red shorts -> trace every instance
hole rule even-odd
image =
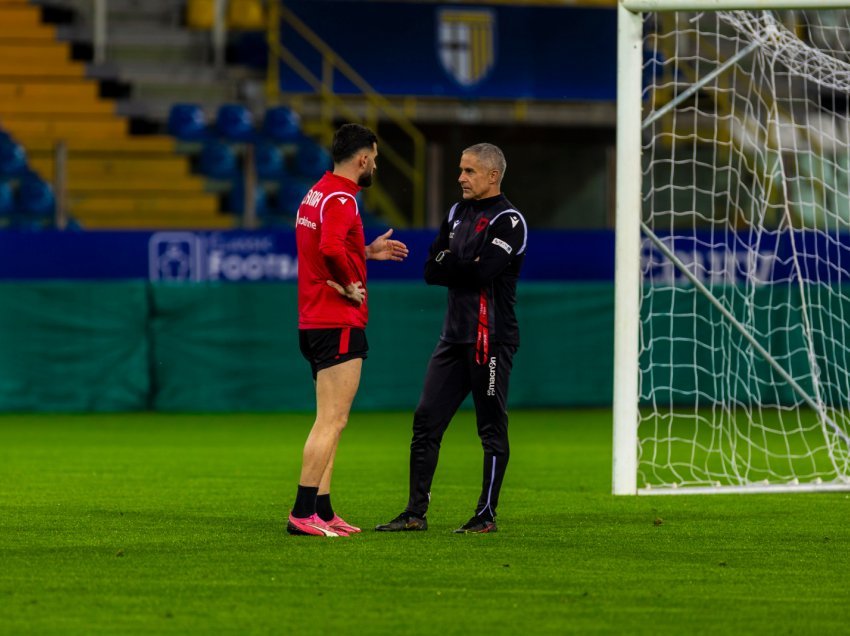
[[[364,329],[354,328],[331,328],[329,329],[305,329],[299,330],[299,339],[300,349],[305,359],[310,363],[314,380],[319,371],[356,358],[367,359],[368,345]]]

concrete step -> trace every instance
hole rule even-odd
[[[202,48],[210,45],[210,38],[208,34],[195,32],[177,28],[140,29],[135,27],[122,24],[117,24],[109,30],[108,39],[109,44],[125,46],[170,47],[187,47]]]
[[[131,79],[141,81],[150,81],[160,83],[174,83],[194,85],[200,85],[221,82],[235,82],[259,77],[259,73],[255,70],[238,67],[228,67],[219,71],[206,62],[176,66],[164,66],[160,64],[142,61],[134,62],[129,61],[119,64],[108,63],[103,65],[91,65],[88,70],[91,77],[113,77],[118,76],[123,79]]]
[[[68,138],[66,141],[69,154],[73,157],[77,155],[93,158],[98,157],[102,158],[129,155],[152,158],[173,155],[176,146],[173,138],[165,135],[135,136],[122,135],[109,138],[98,138],[82,137]],[[42,134],[14,134],[16,140],[24,146],[30,157],[51,156],[55,152],[56,144],[56,139]]]
[[[70,52],[68,44],[58,42],[25,40],[12,43],[0,39],[0,60],[7,64],[32,65],[59,65],[70,61]]]
[[[132,100],[139,102],[197,102],[218,103],[231,102],[240,98],[241,92],[238,85],[227,84],[195,85],[181,85],[177,83],[151,83],[138,81],[133,83],[132,94]]]
[[[28,29],[40,25],[40,11],[35,7],[25,4],[15,3],[17,4],[0,4],[0,24],[10,28],[10,29],[19,27]]]
[[[179,156],[168,156],[152,158],[142,158],[114,156],[105,158],[88,157],[71,155],[67,163],[67,175],[69,179],[90,178],[106,179],[132,177],[145,174],[150,178],[164,179],[181,178],[190,174],[189,163],[186,158]],[[34,156],[30,154],[28,164],[41,175],[52,178],[54,167],[53,155]]]
[[[187,217],[175,212],[154,213],[150,212],[137,212],[123,215],[92,216],[86,213],[74,215],[76,220],[83,228],[92,230],[99,229],[174,230],[225,230],[238,228],[236,217],[221,214],[202,218]]]
[[[118,193],[123,195],[146,196],[173,196],[198,194],[204,192],[204,183],[202,179],[193,176],[171,177],[167,179],[152,179],[147,175],[131,175],[113,176],[107,179],[95,177],[80,177],[69,175],[67,185],[68,190],[71,194]]]
[[[184,11],[183,7],[184,3],[174,0],[107,0],[107,26],[112,22],[130,22],[150,24],[170,24],[177,25],[182,21]],[[76,13],[80,21],[90,22],[93,11],[93,5],[92,0],[33,0],[33,4],[56,6],[72,10]]]
[[[106,57],[112,64],[134,63],[138,62],[164,64],[203,64],[210,58],[207,48],[189,44],[185,45],[151,46],[144,44],[117,44],[109,41],[106,48]]]
[[[40,24],[24,26],[0,21],[0,41],[18,42],[25,41],[46,41],[55,42],[57,35],[57,29],[51,25]]]
[[[124,196],[114,192],[103,196],[93,195],[83,196],[77,195],[72,202],[74,214],[99,215],[119,214],[130,212],[168,213],[179,212],[183,214],[194,214],[200,216],[211,216],[218,213],[219,204],[216,196],[209,194],[193,194],[180,196],[172,195],[166,198],[158,197],[144,197],[133,194]]]
[[[84,80],[76,80],[47,82],[41,81],[27,82],[4,80],[0,80],[0,104],[5,100],[19,99],[36,100],[46,99],[59,100],[98,100],[98,88],[96,83]]]
[[[126,119],[105,115],[74,115],[64,114],[60,117],[34,117],[26,115],[7,115],[3,117],[4,128],[9,131],[11,135],[22,141],[28,138],[37,138],[58,140],[62,139],[76,141],[98,139],[104,142],[118,138],[126,137],[128,130]]]
[[[85,66],[77,62],[64,62],[60,65],[52,64],[46,64],[36,61],[26,64],[11,60],[0,59],[0,81],[9,78],[31,78],[38,81],[48,78],[81,78],[85,76]]]
[[[115,104],[111,101],[103,101],[95,99],[51,99],[17,98],[7,99],[0,96],[0,118],[11,115],[34,115],[39,114],[47,116],[60,115],[109,115],[115,113]]]

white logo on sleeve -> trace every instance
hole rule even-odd
[[[512,247],[507,243],[498,238],[494,238],[492,242],[493,244],[498,246],[505,250],[509,255],[512,251]]]
[[[337,198],[341,205],[345,205],[347,203],[348,199],[348,198],[341,196],[339,197],[337,197]]]
[[[455,220],[454,219],[453,225],[453,229],[457,227],[461,222],[461,220],[459,219]]]
[[[317,224],[304,217],[299,214],[296,218],[296,226],[301,226],[305,227],[309,229],[316,230],[317,228]]]
[[[514,216],[511,216],[510,219],[512,226],[512,228],[517,226],[515,225],[517,225],[519,221],[518,217]]]

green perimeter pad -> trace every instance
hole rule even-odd
[[[0,411],[122,411],[146,409],[150,392],[147,283],[142,282],[109,282],[87,283],[51,281],[19,283],[0,283]]]
[[[155,410],[167,411],[297,411],[315,408],[314,390],[310,370],[299,349],[297,327],[297,287],[293,284],[259,284],[159,284],[152,287],[152,337]],[[518,292],[518,313],[523,337],[511,379],[510,405],[517,406],[609,405],[613,372],[613,286],[601,284],[521,283]],[[418,283],[375,282],[369,285],[370,318],[367,335],[371,347],[354,408],[369,409],[410,409],[416,405],[429,358],[439,338],[446,302],[446,289]]]

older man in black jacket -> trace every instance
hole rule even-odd
[[[463,199],[450,209],[430,250],[425,267],[426,283],[448,287],[448,304],[440,340],[430,360],[420,401],[414,416],[410,463],[409,501],[404,511],[390,522],[375,527],[379,531],[427,530],[426,515],[442,437],[449,423],[465,398],[471,391],[476,411],[478,433],[484,450],[483,481],[481,494],[472,518],[454,532],[463,533],[485,533],[497,531],[495,516],[501,487],[509,457],[507,395],[513,357],[519,344],[519,329],[514,310],[518,277],[526,252],[528,228],[522,215],[501,192],[501,183],[507,165],[502,151],[492,144],[482,143],[469,147],[462,153],[459,178]]]

